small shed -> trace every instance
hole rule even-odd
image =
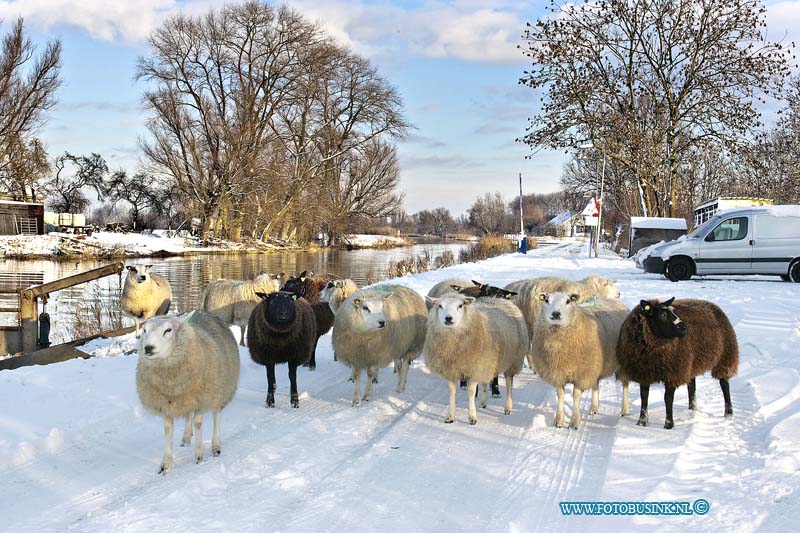
[[[44,204],[23,202],[4,200],[0,200],[0,235],[40,235],[44,234]]]
[[[581,235],[585,233],[585,227],[581,224],[582,219],[579,215],[573,214],[570,210],[559,214],[544,224],[544,230],[546,234],[558,237],[564,237]]]
[[[687,233],[688,227],[685,219],[681,218],[634,217],[630,218],[630,237],[629,256],[632,256],[641,249],[661,241],[669,241],[674,240]]]

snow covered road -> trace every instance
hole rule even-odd
[[[663,387],[655,386],[650,396],[650,428],[637,427],[638,386],[631,387],[633,417],[620,418],[621,385],[609,379],[602,383],[600,414],[586,417],[578,431],[552,428],[556,392],[526,370],[514,382],[514,413],[504,416],[502,399],[490,399],[488,408],[478,413],[478,426],[467,425],[465,393],[459,393],[456,424],[442,424],[448,398],[446,383],[428,373],[421,359],[411,369],[406,393],[396,394],[391,369],[382,370],[373,401],[352,409],[348,368],[333,361],[329,334],[319,341],[316,372],[299,372],[300,410],[290,409],[286,368],[279,368],[275,410],[264,409],[266,374],[243,350],[239,391],[222,415],[222,457],[209,457],[210,416],[205,427],[207,461],[196,466],[191,450],[175,446],[176,461],[168,476],[156,476],[163,444],[163,422],[142,410],[134,386],[135,356],[108,357],[0,372],[0,529],[12,531],[508,531],[557,531],[577,527],[595,530],[668,530],[688,528],[782,531],[795,530],[800,501],[800,286],[770,278],[708,278],[675,284],[635,269],[632,262],[611,257],[587,260],[576,243],[539,249],[526,256],[511,255],[396,280],[423,293],[436,282],[449,277],[468,277],[500,285],[520,278],[547,275],[581,278],[596,272],[618,280],[624,302],[630,307],[649,297],[696,297],[712,300],[727,312],[740,340],[740,374],[731,381],[735,417],[725,420],[719,383],[707,376],[698,379],[698,411],[689,413],[685,386],[675,394],[675,430],[664,430]],[[708,500],[711,509],[703,516],[562,516],[559,501],[692,501]],[[98,353],[113,354],[134,349],[129,337],[95,344]],[[581,401],[586,414],[590,399],[587,392]]]

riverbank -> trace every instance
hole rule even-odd
[[[156,234],[96,232],[90,236],[61,233],[33,236],[28,235],[0,236],[0,257],[12,259],[88,260],[95,259],[119,259],[143,257],[174,257],[200,255],[231,255],[294,251],[310,252],[319,249],[315,244],[308,244],[303,246],[276,242],[266,242],[251,240],[239,243],[225,240],[215,240],[202,245],[195,239],[180,237],[168,237]],[[409,246],[413,244],[411,240],[400,237],[376,235],[350,235],[345,237],[343,246],[349,249],[386,248]]]

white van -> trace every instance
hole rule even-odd
[[[723,274],[758,274],[779,275],[782,279],[800,282],[800,206],[794,205],[747,207],[720,211],[688,235],[677,240],[662,244],[651,249],[643,264],[646,272],[663,274],[672,281],[687,280],[694,275]]]

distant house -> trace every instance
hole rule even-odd
[[[700,225],[713,216],[717,211],[722,210],[740,207],[773,205],[774,201],[772,199],[749,197],[719,197],[704,202],[695,207],[693,214],[695,227]]]
[[[44,234],[44,204],[23,202],[4,200],[0,200],[0,235],[40,235]]]
[[[545,233],[560,237],[583,235],[586,231],[585,227],[581,224],[581,217],[569,211],[566,211],[554,217],[544,224]]]
[[[641,249],[661,241],[669,241],[674,240],[687,233],[688,227],[685,219],[681,218],[634,217],[630,218],[630,233],[629,256],[631,256]]]

